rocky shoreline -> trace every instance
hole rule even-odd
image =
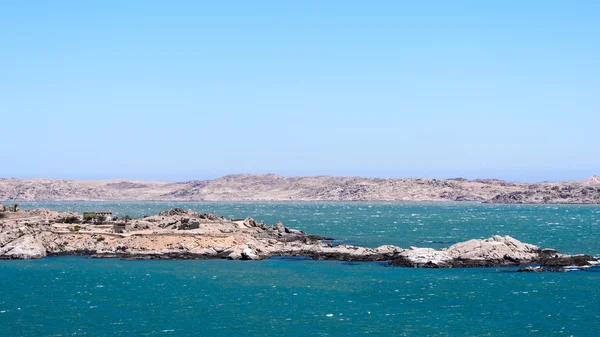
[[[44,209],[5,211],[0,219],[0,259],[36,259],[48,256],[77,255],[88,255],[95,258],[146,259],[212,259],[259,260],[282,256],[286,257],[301,256],[317,260],[362,261],[367,262],[380,261],[396,266],[423,268],[486,267],[539,265],[550,270],[560,270],[569,266],[585,269],[598,263],[598,258],[586,255],[567,255],[552,249],[542,249],[534,245],[523,243],[508,236],[497,236],[458,243],[441,250],[414,247],[402,248],[392,245],[370,248],[349,245],[287,227],[280,222],[270,226],[250,219],[228,219],[212,214],[206,214],[176,208],[161,212],[157,215],[134,219],[126,218],[102,219],[71,213],[60,213]]]
[[[312,177],[287,177],[271,174],[237,174],[210,180],[198,180],[183,182],[161,182],[125,180],[95,181],[45,179],[24,179],[0,178],[0,200],[9,201],[56,201],[79,200],[120,200],[217,201],[235,200],[326,201],[472,201],[492,203],[578,204],[600,204],[600,177],[595,176],[579,181],[545,182],[533,183],[511,182],[495,179],[478,179],[470,180],[462,178],[446,179],[413,178],[383,179],[378,178],[318,176]]]

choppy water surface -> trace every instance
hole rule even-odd
[[[143,261],[97,260],[78,257],[63,257],[32,261],[0,261],[0,336],[300,336],[397,335],[498,336],[529,335],[596,336],[600,328],[600,271],[563,273],[525,274],[512,272],[510,268],[445,269],[441,270],[393,268],[376,263],[352,263],[278,259],[262,261]],[[438,248],[460,241],[499,234],[513,236],[521,240],[571,253],[583,252],[600,256],[600,206],[494,205],[450,203],[258,203],[64,202],[60,203],[22,203],[23,208],[44,207],[62,211],[110,210],[119,215],[141,216],[172,207],[182,207],[234,217],[250,216],[271,223],[282,220],[288,226],[366,246],[393,244],[405,247],[414,245]]]

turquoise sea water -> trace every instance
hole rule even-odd
[[[515,273],[513,268],[437,269],[416,269],[387,267],[379,263],[350,263],[293,259],[276,259],[260,261],[126,261],[78,257],[62,257],[31,261],[0,261],[0,336],[354,336],[361,335],[384,336],[507,336],[522,335],[595,336],[600,333],[600,273],[596,268],[583,272],[559,273]],[[451,203],[263,203],[65,202],[59,203],[22,203],[23,208],[44,207],[59,210],[111,210],[119,215],[142,215],[173,207],[181,207],[235,217],[249,216],[272,223],[281,220],[288,226],[366,246],[393,244],[405,247],[414,245],[438,248],[460,241],[499,234],[570,253],[582,252],[600,256],[600,206],[494,205]]]

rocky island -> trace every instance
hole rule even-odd
[[[0,201],[43,201],[92,200],[163,200],[167,201],[238,200],[278,200],[359,201],[473,201],[493,203],[600,204],[600,177],[594,176],[584,180],[528,183],[520,182],[511,182],[495,179],[478,179],[470,180],[462,178],[446,179],[414,178],[389,178],[339,177],[323,176],[301,177],[285,177],[273,174],[239,174],[226,176],[212,180],[197,180],[182,182],[162,182],[129,180],[91,181],[77,180],[0,178]]]
[[[542,249],[534,245],[523,243],[508,236],[497,236],[458,243],[441,250],[414,247],[402,248],[392,245],[370,248],[348,245],[334,240],[287,227],[280,222],[270,226],[251,219],[229,219],[213,214],[206,214],[178,208],[169,209],[156,215],[135,219],[128,217],[110,219],[93,214],[60,213],[45,209],[21,210],[14,206],[8,207],[1,206],[0,227],[0,259],[33,259],[64,255],[86,255],[101,258],[142,259],[214,259],[257,260],[280,256],[302,256],[319,260],[362,261],[384,261],[394,266],[430,268],[517,266],[536,264],[553,268],[571,266],[586,268],[598,263],[598,259],[587,255],[567,255],[552,249]],[[523,269],[527,271],[539,271],[543,269]]]

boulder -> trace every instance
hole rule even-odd
[[[182,222],[178,227],[179,230],[188,230],[197,229],[200,227],[200,223],[197,221],[187,221],[183,222],[182,220]]]
[[[249,248],[246,248],[242,250],[241,255],[241,259],[244,260],[258,260],[259,258],[255,251]]]
[[[232,248],[227,248],[227,249],[219,253],[220,256],[223,256],[231,260],[238,260],[242,258],[242,250],[236,247],[230,247]]]
[[[203,213],[201,214],[197,214],[198,218],[203,219],[214,221],[221,221],[225,220],[225,217],[210,213]]]
[[[0,248],[0,258],[5,259],[37,259],[45,257],[47,255],[46,250],[42,243],[31,235],[25,235],[5,245],[4,247]]]
[[[509,236],[494,236],[487,239],[476,239],[458,243],[444,250],[449,255],[454,259],[465,260],[482,260],[491,261],[506,260],[513,263],[519,263],[533,261],[538,258],[540,250],[538,246],[524,243]]]
[[[285,230],[286,228],[282,222],[277,222],[274,228],[279,232],[281,233],[285,232]]]

